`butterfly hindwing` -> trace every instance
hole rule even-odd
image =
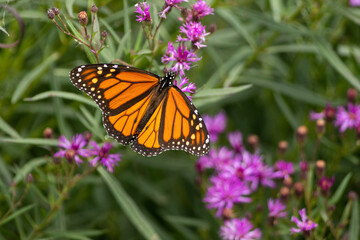
[[[160,125],[159,140],[160,146],[165,149],[170,149],[183,150],[197,156],[205,155],[209,151],[210,145],[209,135],[203,120],[198,111],[185,94],[176,86],[172,86],[169,90],[166,96],[162,110],[162,116]]]
[[[145,126],[134,141],[131,147],[134,151],[139,153],[145,156],[154,156],[159,154],[166,150],[160,146],[159,141],[159,132],[162,127],[161,122],[163,111],[164,100],[162,100],[153,113],[150,118],[147,122]]]
[[[138,69],[126,66],[113,64],[94,64],[92,65],[84,65],[73,69],[70,73],[70,79],[75,86],[89,95],[99,106],[103,113],[103,119],[104,125],[109,135],[113,137],[122,144],[127,145],[136,138],[136,130],[139,123],[143,117],[147,109],[151,99],[154,94],[154,90],[160,81],[157,75]]]

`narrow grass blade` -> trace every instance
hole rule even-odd
[[[48,139],[30,138],[15,139],[7,138],[0,138],[0,143],[7,143],[26,144],[32,145],[49,146],[56,146],[58,145],[58,141],[54,139]]]
[[[1,117],[0,115],[0,129],[6,133],[13,138],[21,138],[19,134],[6,122]]]
[[[143,236],[146,240],[159,240],[160,238],[153,228],[149,222],[141,212],[137,205],[135,203],[130,197],[124,190],[118,181],[102,167],[96,168],[113,194],[116,200],[119,205],[123,210],[129,219]]]
[[[348,184],[351,178],[352,174],[350,173],[348,173],[344,179],[342,181],[339,186],[336,190],[332,197],[330,198],[328,204],[333,205],[334,205],[342,198]]]
[[[29,173],[39,166],[40,166],[44,164],[48,162],[47,161],[45,158],[36,158],[29,161],[23,166],[19,169],[17,171],[15,176],[13,180],[16,183],[18,183],[23,180],[24,181]]]
[[[40,64],[35,68],[25,75],[23,79],[21,79],[19,83],[12,96],[11,102],[13,103],[17,102],[28,88],[30,84],[34,82],[40,75],[46,69],[52,64],[60,57],[60,53],[55,52],[47,58]]]
[[[31,209],[36,205],[34,204],[30,205],[29,205],[19,209],[14,212],[7,217],[2,221],[0,222],[0,226],[10,221],[19,216],[20,216]]]
[[[73,5],[75,1],[76,0],[66,0],[65,4],[66,6],[67,11],[70,17],[73,18],[74,18],[73,9]]]
[[[347,239],[359,239],[359,232],[360,220],[359,206],[359,202],[356,198],[353,202],[351,217],[350,223],[349,234],[349,238]]]
[[[299,126],[296,119],[291,110],[286,103],[281,95],[277,93],[274,93],[274,95],[276,102],[278,106],[289,123],[292,127],[293,129],[297,129],[298,125]]]
[[[272,14],[275,21],[278,22],[281,20],[282,5],[282,1],[280,0],[270,0],[270,5],[272,10]]]
[[[244,91],[248,89],[253,85],[250,84],[245,85],[236,87],[221,88],[211,89],[205,89],[200,91],[194,95],[194,98],[198,99],[199,98],[219,97],[226,96]]]
[[[60,91],[48,91],[41,93],[34,96],[30,98],[24,99],[27,101],[37,101],[49,98],[56,97],[62,98],[75,101],[81,102],[86,104],[90,106],[97,107],[96,103],[95,103],[90,99],[81,95],[73,93],[66,92]]]

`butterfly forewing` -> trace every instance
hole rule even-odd
[[[170,149],[183,150],[197,156],[204,155],[208,153],[210,146],[210,141],[208,132],[201,116],[196,108],[182,91],[178,87],[174,86],[169,89],[169,91],[165,99],[160,126],[159,139],[160,146],[165,149]]]
[[[159,77],[151,73],[142,70],[121,65],[109,64],[95,64],[91,65],[84,65],[73,69],[70,73],[70,79],[75,86],[89,95],[99,106],[103,113],[103,119],[104,125],[109,135],[113,137],[119,142],[126,145],[136,138],[136,130],[140,121],[144,116],[151,99],[154,94],[154,90],[159,82]]]

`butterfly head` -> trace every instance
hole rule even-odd
[[[175,77],[176,77],[176,73],[174,72],[169,72],[165,74],[165,76],[160,78],[160,91],[161,91],[167,87],[170,87],[174,85]]]

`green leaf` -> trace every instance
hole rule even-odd
[[[71,18],[75,18],[74,14],[73,13],[73,5],[75,1],[76,0],[66,0],[65,4],[66,6],[67,11],[69,15]]]
[[[0,129],[6,133],[13,138],[21,138],[21,137],[8,123],[3,120],[3,117],[2,119],[0,115]]]
[[[355,199],[353,202],[351,217],[349,231],[349,238],[347,239],[359,239],[359,230],[360,222],[359,218],[360,214],[359,211],[359,203],[358,199]]]
[[[96,103],[91,100],[91,99],[78,94],[60,91],[47,91],[36,95],[30,98],[24,99],[27,101],[37,101],[49,98],[56,97],[62,98],[75,101],[84,103],[90,106],[97,107]]]
[[[24,181],[29,173],[30,173],[36,168],[48,162],[48,160],[42,157],[40,158],[36,158],[29,161],[23,166],[19,169],[18,169],[16,174],[13,180],[15,183],[19,183],[20,181]]]
[[[291,110],[281,95],[277,93],[274,93],[274,95],[276,102],[278,106],[289,123],[292,127],[294,129],[298,129],[296,128],[300,125],[297,122],[296,118],[293,114]]]
[[[0,222],[0,226],[10,221],[19,216],[20,216],[31,209],[35,206],[35,204],[31,204],[31,205],[26,206],[17,210],[11,214],[2,221]]]
[[[248,29],[246,26],[242,25],[240,20],[238,19],[236,15],[234,15],[230,9],[220,8],[219,7],[216,11],[216,14],[220,16],[230,24],[234,27],[234,28],[248,43],[252,48],[255,48],[256,47],[256,43],[252,36],[248,31]]]
[[[23,79],[20,80],[17,87],[14,92],[12,96],[11,102],[14,103],[18,101],[24,93],[29,87],[29,85],[35,81],[40,75],[46,69],[52,64],[60,57],[60,53],[55,52],[47,58],[40,64],[35,68],[30,71],[25,75]]]
[[[270,4],[272,11],[273,17],[276,22],[279,22],[281,19],[282,3],[282,1],[280,0],[270,0]]]
[[[329,200],[328,204],[330,205],[334,205],[340,200],[343,195],[350,180],[352,175],[351,173],[348,173],[344,179],[342,181],[339,186],[336,190],[335,192]]]
[[[150,223],[141,212],[139,208],[136,204],[124,190],[118,181],[109,173],[102,167],[98,167],[97,169],[112,193],[120,207],[121,207],[129,219],[143,236],[145,239],[152,240],[159,240],[160,238],[153,228]]]
[[[360,90],[360,83],[358,79],[347,67],[344,63],[335,52],[334,52],[329,43],[324,40],[319,38],[320,37],[313,36],[313,39],[316,44],[320,54],[331,64],[333,68],[339,72],[349,83],[357,89]]]
[[[194,95],[194,99],[203,98],[216,97],[229,96],[229,95],[238,93],[244,91],[248,89],[253,85],[249,84],[246,84],[248,85],[244,85],[236,87],[221,88],[211,89],[205,89],[200,91]]]
[[[0,138],[0,143],[7,143],[26,144],[32,145],[49,146],[58,146],[58,140],[52,139],[33,138],[12,139],[10,138]]]

